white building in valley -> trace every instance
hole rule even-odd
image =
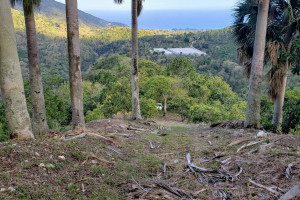
[[[152,53],[161,53],[165,55],[186,55],[203,56],[207,55],[206,53],[197,49],[193,48],[170,48],[166,49],[162,48],[154,48],[154,49],[149,51]]]
[[[158,53],[162,53],[166,55],[170,55],[173,54],[173,53],[163,48],[154,48],[154,49],[149,51],[152,53],[154,53],[154,52]]]

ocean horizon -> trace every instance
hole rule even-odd
[[[232,11],[228,10],[204,10],[206,11],[200,10],[143,10],[139,18],[139,29],[149,29],[172,30],[176,29],[179,30],[185,30],[189,29],[194,30],[200,30],[221,29],[232,25],[233,21]],[[119,22],[131,27],[131,15],[130,11],[117,11],[89,10],[84,12],[86,12],[91,14],[99,18],[112,22]]]

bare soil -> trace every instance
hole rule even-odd
[[[59,137],[55,137],[44,140],[39,139],[25,142],[11,141],[0,144],[0,199],[161,199],[276,199],[300,182],[300,137],[291,135],[280,135],[269,133],[265,138],[254,138],[258,130],[244,129],[211,128],[202,125],[188,124],[182,122],[176,117],[159,118],[154,121],[131,122],[118,119],[100,120],[88,123],[88,130],[101,134],[105,138],[88,136],[66,141]],[[205,171],[193,171],[186,158],[187,153],[191,158],[191,163]],[[250,182],[252,181],[272,189],[275,193],[269,191]],[[287,173],[288,164],[291,166]],[[254,144],[246,147],[250,143]],[[245,148],[241,148],[244,144]]]

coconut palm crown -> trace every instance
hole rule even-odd
[[[138,7],[137,5],[138,9],[137,7],[138,11],[138,15],[139,17],[143,8],[143,1],[146,1],[144,0],[138,0]],[[121,4],[125,1],[123,0],[114,0],[114,2],[118,4]]]
[[[275,72],[279,70],[278,64],[288,59],[291,65],[296,64],[296,58],[294,49],[292,44],[299,35],[300,23],[299,25],[300,13],[300,1],[276,0],[271,0],[270,3],[268,24],[267,31],[267,44],[265,52],[266,58],[265,62],[271,62],[272,67],[269,73],[271,83],[269,91],[269,95],[272,99],[276,98],[277,92],[276,93],[277,84],[280,78],[280,74]],[[234,11],[235,22],[233,28],[234,35],[236,42],[241,46],[238,50],[238,59],[241,65],[245,66],[248,77],[249,75],[253,50],[255,33],[255,29],[257,17],[257,3],[253,0],[244,0],[238,4]]]
[[[14,7],[16,3],[22,3],[23,5],[23,9],[27,11],[26,14],[29,15],[33,13],[34,9],[35,8],[39,8],[41,1],[42,0],[10,0],[10,2],[12,6],[13,7]]]

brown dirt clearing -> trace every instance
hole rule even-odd
[[[223,199],[275,199],[300,182],[300,137],[291,135],[281,135],[269,134],[264,138],[255,138],[256,130],[237,129],[211,128],[198,125],[184,123],[174,118],[158,118],[157,123],[150,121],[133,122],[116,119],[100,120],[88,123],[88,128],[94,132],[98,132],[107,139],[115,142],[111,143],[102,138],[88,136],[66,141],[60,139],[28,141],[24,142],[11,141],[0,144],[0,157],[1,161],[0,170],[0,199]],[[251,180],[276,191],[278,195],[251,183]],[[186,157],[189,153],[191,158],[191,163],[189,166]],[[290,170],[286,171],[290,163]]]

